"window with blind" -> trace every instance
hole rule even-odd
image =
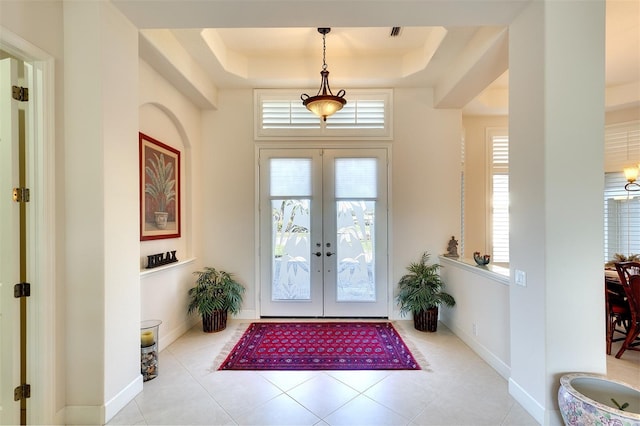
[[[299,95],[304,90],[294,91],[256,89],[254,93],[255,109],[255,140],[261,140],[295,138],[308,138],[321,139],[325,138],[364,139],[391,139],[392,135],[391,116],[392,90],[352,90],[347,93],[347,103],[342,110],[327,118],[326,122],[309,111],[303,105]]]
[[[491,259],[494,264],[507,264],[509,259],[509,141],[507,129],[488,129],[487,134],[490,162],[490,206],[489,223],[490,234],[488,239],[491,252]]]
[[[622,254],[626,256],[633,254],[640,254],[640,192],[628,192],[623,188],[627,182],[622,171],[626,167],[638,166],[640,162],[640,121],[636,121],[606,126],[605,131],[605,178],[604,201],[604,262],[611,260],[615,254]]]

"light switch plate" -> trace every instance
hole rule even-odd
[[[526,285],[526,273],[523,271],[516,269],[515,272],[515,283],[518,285],[525,287]]]

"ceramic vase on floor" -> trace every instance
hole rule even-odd
[[[631,425],[640,424],[640,390],[626,383],[601,376],[587,373],[575,373],[561,376],[558,394],[559,407],[565,424],[570,426],[595,425]],[[621,405],[623,409],[618,408],[616,404]]]

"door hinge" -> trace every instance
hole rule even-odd
[[[30,283],[26,282],[20,282],[22,283],[15,284],[14,287],[14,297],[17,298],[30,297]]]
[[[30,198],[30,193],[29,188],[14,188],[13,191],[13,201],[18,202],[29,202]]]
[[[30,384],[22,384],[14,389],[14,401],[20,401],[31,397],[31,389]]]
[[[12,97],[13,99],[21,102],[25,102],[29,100],[28,89],[28,88],[17,86],[12,86]]]

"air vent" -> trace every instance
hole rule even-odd
[[[401,27],[392,27],[390,34],[391,37],[395,37],[399,36],[401,31]]]

